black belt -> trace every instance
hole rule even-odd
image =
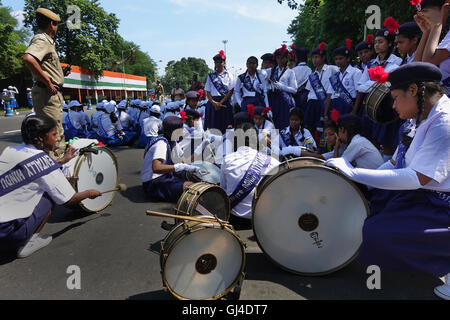
[[[44,83],[37,81],[35,83],[37,87],[43,88],[47,88],[47,87]],[[54,84],[59,92],[62,92],[62,86],[60,86],[56,84]]]

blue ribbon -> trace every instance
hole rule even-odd
[[[221,95],[221,96],[225,96],[229,91],[227,87],[223,84],[217,72],[216,72],[209,74],[209,77],[211,81],[216,89]]]
[[[336,73],[330,77],[330,83],[332,86],[336,94],[347,103],[348,106],[353,106],[353,100],[350,94],[345,87],[339,77],[339,73]]]
[[[326,100],[327,98],[327,94],[319,77],[318,73],[314,72],[309,76],[309,80],[314,91],[318,99],[321,103],[323,108],[324,107],[325,107]]]

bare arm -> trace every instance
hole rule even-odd
[[[155,159],[157,160],[153,160],[152,165],[152,169],[154,173],[159,174],[166,174],[170,173],[175,172],[175,168],[174,165],[169,165],[163,164],[163,161],[159,159]]]
[[[79,192],[77,193],[65,204],[63,205],[69,207],[77,204],[86,199],[94,199],[102,195],[101,194],[98,190],[94,190],[92,189],[83,192]]]

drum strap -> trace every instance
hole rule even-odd
[[[246,197],[250,194],[262,178],[264,173],[267,169],[270,164],[271,157],[261,153],[258,153],[242,179],[239,183],[234,191],[230,196],[230,200],[231,208],[235,207]]]
[[[42,177],[62,167],[54,161],[49,155],[44,152],[41,152],[21,162],[0,176],[0,197],[1,197]]]

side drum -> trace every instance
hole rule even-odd
[[[372,89],[368,95],[365,101],[366,115],[369,119],[375,122],[380,124],[387,125],[396,121],[399,117],[398,113],[392,108],[394,101],[391,96],[389,87],[384,84],[376,84]]]
[[[212,219],[210,223],[188,221],[181,223],[170,232],[162,243],[160,261],[163,284],[178,300],[216,300],[225,296],[238,286],[243,279],[246,261],[244,244],[229,225],[222,226]],[[205,218],[212,218],[207,215]]]
[[[270,259],[275,264],[283,269],[296,274],[311,276],[325,275],[336,271],[346,266],[356,257],[362,242],[362,228],[369,211],[367,202],[357,187],[348,179],[335,170],[326,166],[320,161],[299,158],[282,164],[273,175],[268,175],[261,181],[256,190],[253,202],[253,228],[256,239],[261,249]]]

